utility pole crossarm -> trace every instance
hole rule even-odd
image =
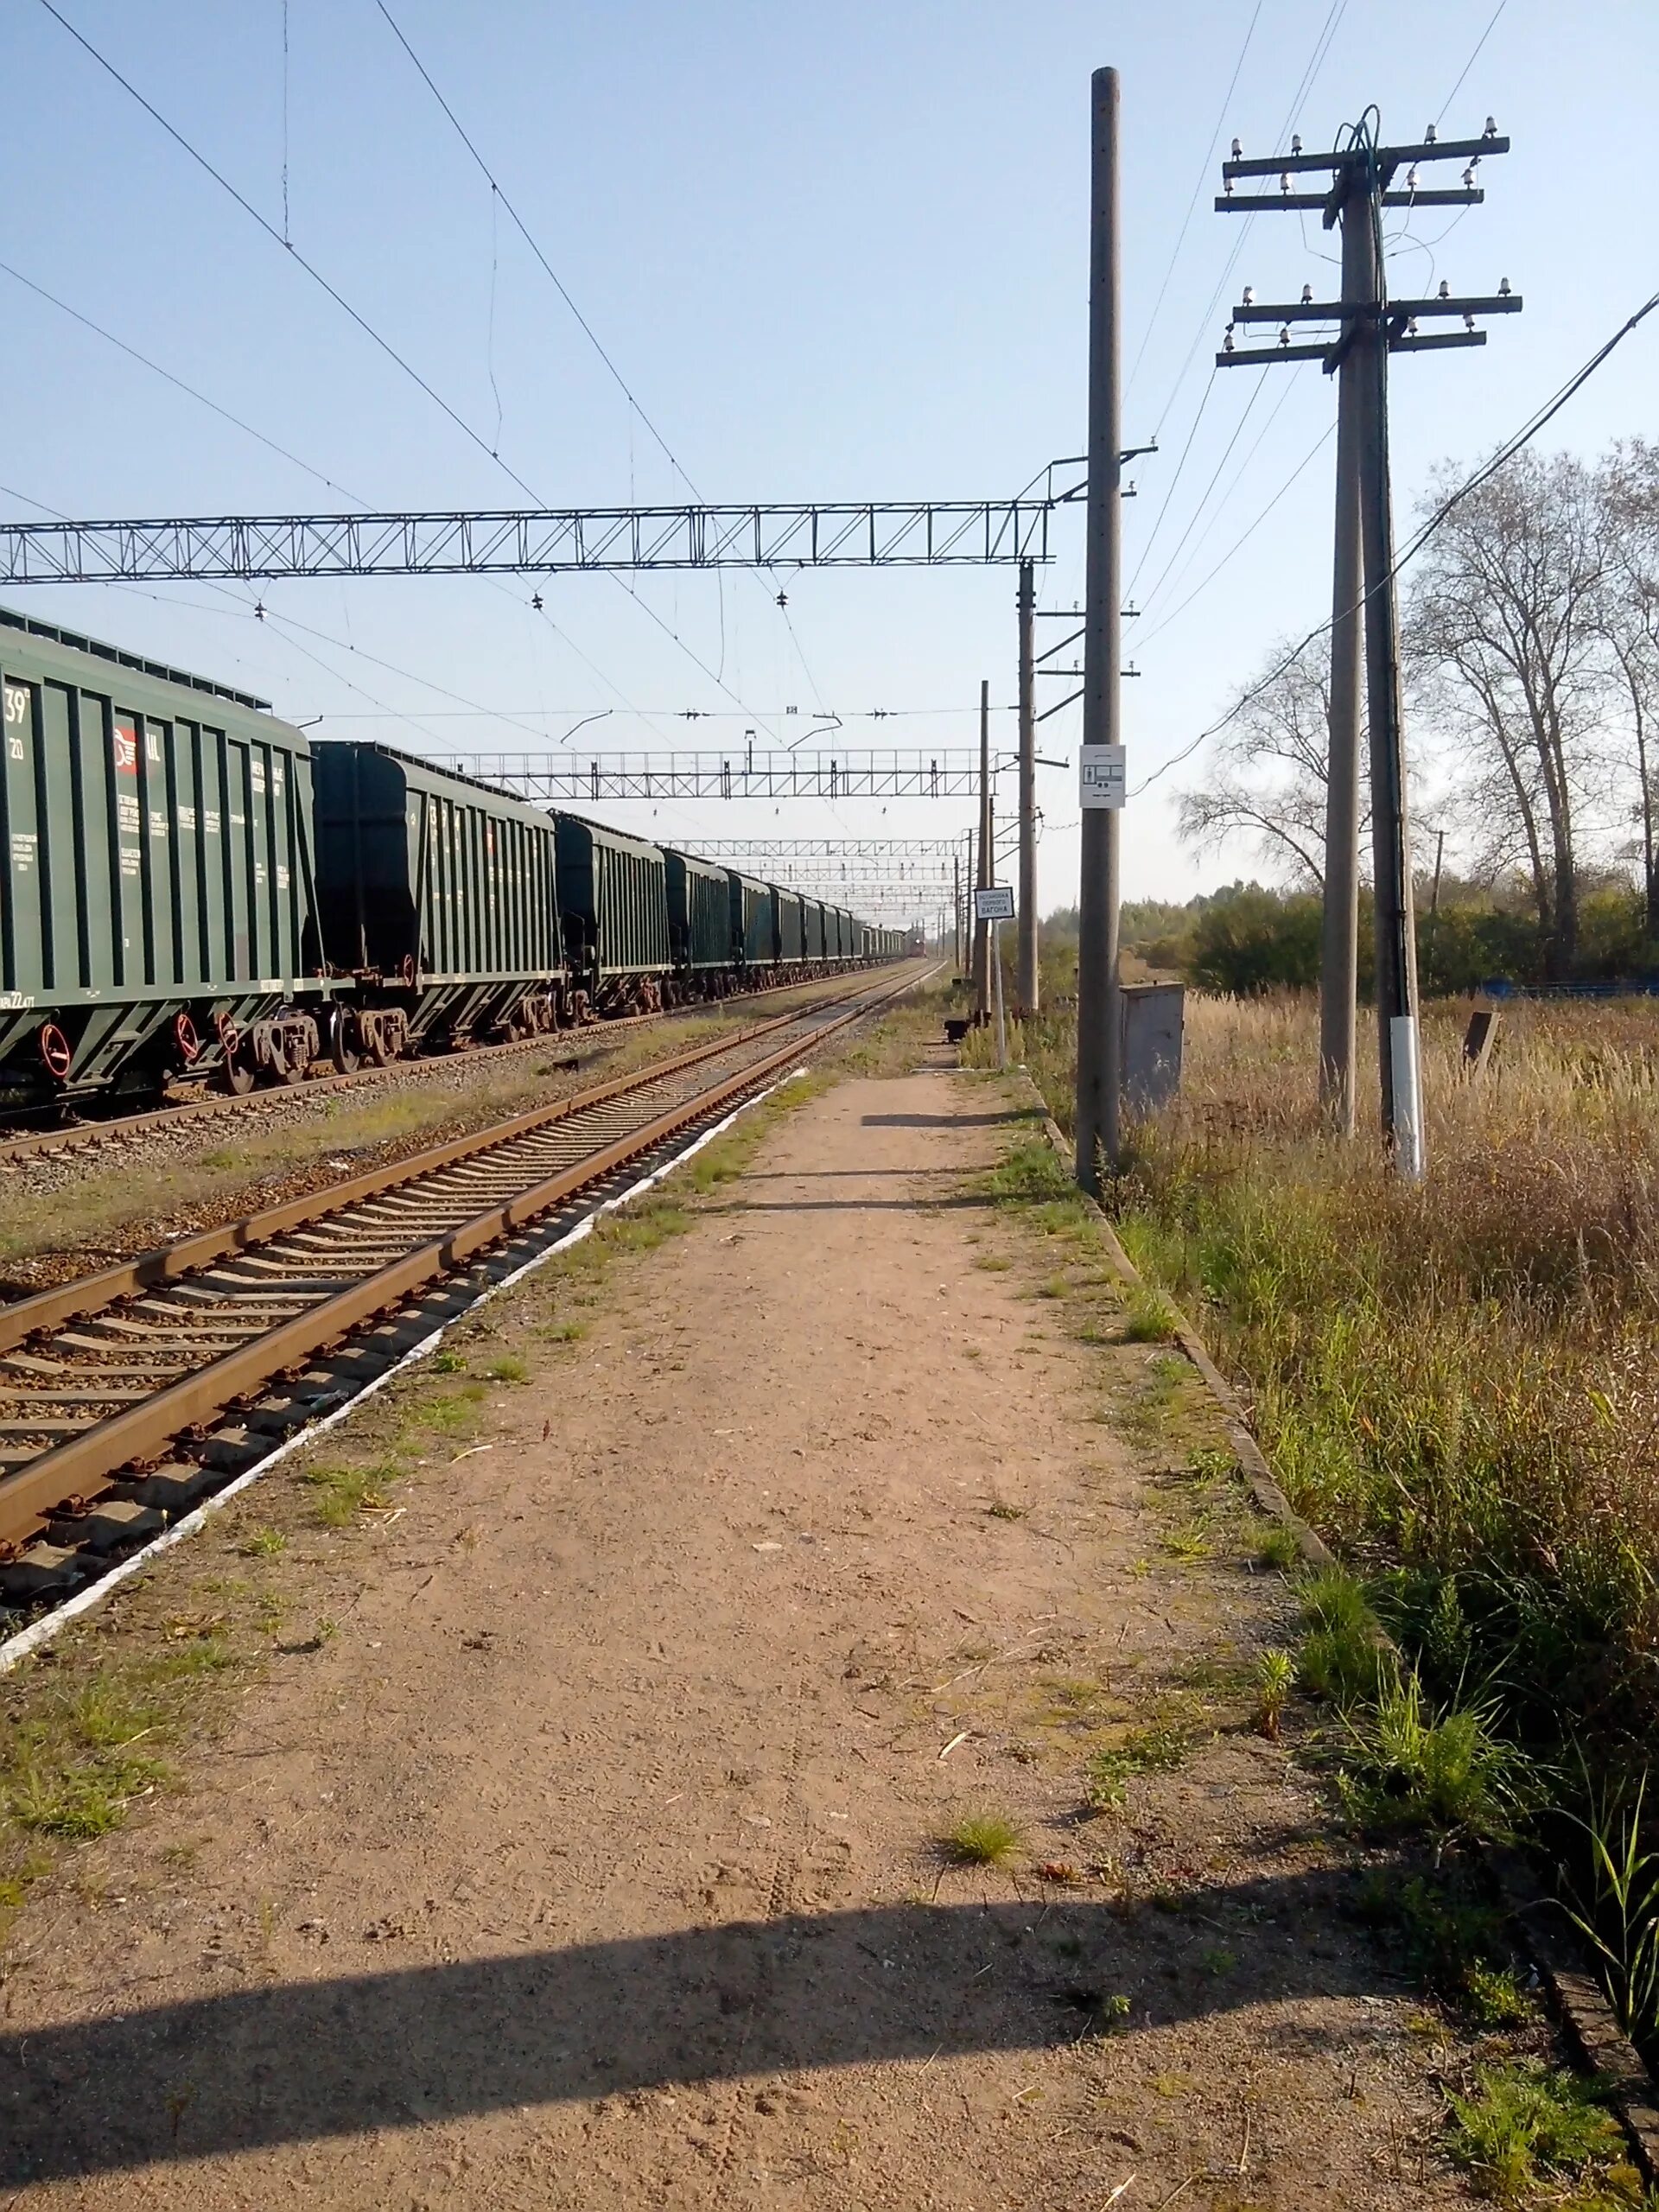
[[[1285,323],[1299,321],[1343,321],[1363,314],[1386,317],[1427,317],[1522,312],[1522,296],[1508,291],[1493,295],[1404,299],[1390,297],[1381,308],[1345,307],[1342,302],[1306,301],[1290,303],[1243,302],[1231,308],[1233,322]]]
[[[1275,194],[1217,195],[1213,203],[1216,212],[1255,213],[1279,210],[1303,213],[1327,212],[1331,194],[1282,193]],[[1433,190],[1383,191],[1378,197],[1383,207],[1469,207],[1484,204],[1485,194],[1481,188]]]
[[[1494,133],[1477,139],[1429,141],[1407,146],[1376,149],[1375,156],[1379,168],[1443,159],[1470,161],[1510,151],[1510,137]],[[1359,156],[1356,149],[1345,148],[1319,153],[1293,151],[1290,155],[1230,159],[1222,164],[1224,180],[1337,170]]]

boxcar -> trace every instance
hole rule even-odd
[[[251,1064],[256,1048],[274,1072],[296,1075],[318,1042],[327,993],[307,967],[302,943],[312,903],[310,768],[307,740],[257,699],[48,625],[0,611],[0,844],[8,862],[0,880],[0,1098],[13,1105],[84,1095],[108,1087],[148,1092],[187,1067],[205,1071],[232,1054]]]
[[[772,889],[777,917],[777,936],[779,964],[787,967],[799,967],[806,959],[804,902],[800,894],[773,886]]]
[[[728,874],[730,900],[730,935],[734,963],[743,974],[772,968],[777,961],[776,899],[771,886],[729,870]]]
[[[676,981],[682,989],[705,995],[719,995],[735,968],[731,883],[727,870],[665,846],[662,849],[664,868],[670,953]]]
[[[318,741],[313,748],[318,854],[318,908],[322,949],[331,976],[353,982],[351,1007],[343,1013],[335,1057],[346,1063],[357,1052],[383,1061],[413,1046],[429,1049],[548,1029],[556,1024],[565,983],[556,887],[554,824],[545,814],[499,791],[377,743]]]
[[[828,910],[822,900],[805,897],[803,900],[805,956],[809,963],[820,966],[830,957],[827,931]]]
[[[665,865],[661,849],[563,812],[556,817],[559,906],[574,1015],[579,1020],[637,1008],[652,1010],[662,1004],[662,983],[671,971]]]

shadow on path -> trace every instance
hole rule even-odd
[[[1402,1984],[1382,1970],[1368,1942],[1341,1924],[1348,1877],[1322,1872],[1203,1890],[1186,1915],[1069,1901],[916,1904],[736,1923],[509,1956],[256,1986],[0,2037],[0,2179],[12,2185],[442,2121],[520,2107],[777,2072],[1065,2046],[1089,2031],[1106,1996],[1130,1995],[1128,2032],[1283,1999],[1360,1996]],[[1341,2039],[1341,2031],[1263,2017],[1263,2045]],[[1215,1966],[1218,1939],[1230,1964]]]

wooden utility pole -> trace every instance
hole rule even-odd
[[[982,680],[980,715],[980,804],[976,888],[988,888],[995,882],[989,747],[988,681]],[[990,1008],[989,975],[989,924],[976,918],[974,926],[974,980],[976,1017],[982,1020],[988,1019]]]
[[[963,916],[960,851],[953,853],[953,946],[954,972],[959,978],[963,972]]]
[[[1091,176],[1086,557],[1082,741],[1084,749],[1116,745],[1120,740],[1121,556],[1121,320],[1118,167],[1120,86],[1116,68],[1097,69],[1091,79]],[[1090,805],[1085,785],[1082,817],[1075,1144],[1077,1179],[1087,1192],[1099,1193],[1101,1160],[1112,1173],[1119,1167],[1122,1055],[1119,962],[1120,823],[1118,808]]]
[[[1019,620],[1018,709],[1019,768],[1019,870],[1015,1009],[1023,1020],[1039,1011],[1039,953],[1035,822],[1034,610],[1034,564],[1027,559],[1020,564],[1017,602]]]
[[[1218,212],[1317,212],[1343,232],[1343,295],[1338,302],[1315,302],[1309,285],[1298,303],[1256,304],[1248,289],[1230,322],[1217,367],[1316,360],[1339,377],[1338,475],[1321,998],[1320,1092],[1333,1126],[1344,1135],[1353,1132],[1361,651],[1370,751],[1381,1121],[1399,1173],[1418,1180],[1425,1166],[1414,904],[1401,692],[1389,451],[1388,371],[1391,353],[1486,344],[1475,315],[1520,310],[1505,281],[1495,295],[1453,298],[1446,282],[1433,299],[1389,300],[1382,244],[1383,210],[1474,206],[1484,200],[1474,180],[1479,161],[1510,149],[1490,117],[1481,139],[1439,143],[1432,127],[1419,145],[1379,147],[1368,118],[1332,154],[1306,155],[1298,138],[1287,156],[1229,160]],[[1466,163],[1459,190],[1421,189],[1418,167],[1448,158]],[[1236,349],[1234,324],[1280,322],[1278,346]],[[1334,323],[1335,334],[1302,346],[1290,343],[1291,323]],[[1462,316],[1464,331],[1419,335],[1418,318]],[[1292,190],[1292,175],[1328,172],[1327,188],[1313,194]],[[1277,177],[1277,194],[1234,194],[1236,180]],[[1405,189],[1391,188],[1403,166]]]
[[[1359,348],[1350,346],[1339,367],[1325,850],[1320,982],[1320,1099],[1332,1129],[1341,1137],[1352,1138],[1357,1128],[1356,1052],[1359,877],[1358,850],[1363,719],[1362,638],[1363,539],[1360,507],[1359,378],[1363,372]],[[1376,272],[1368,200],[1352,189],[1351,177],[1342,215],[1342,302],[1345,310],[1375,303]]]

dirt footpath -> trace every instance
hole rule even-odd
[[[1433,2026],[1344,1908],[1354,1882],[1312,1785],[1249,1726],[1249,1664],[1283,1626],[1283,1581],[1249,1565],[1232,1499],[1180,1489],[1182,1387],[1166,1353],[1074,1318],[1092,1264],[986,1195],[984,1178],[1021,1131],[995,1085],[937,1071],[838,1084],[778,1124],[749,1172],[703,1203],[689,1233],[626,1264],[586,1329],[493,1405],[487,1443],[410,1491],[338,1629],[270,1663],[225,1732],[132,1826],[79,1853],[81,1887],[35,1907],[0,1999],[0,2171],[13,2207],[565,2208],[937,2208],[961,2212],[1423,2207],[1465,2201],[1439,2157]],[[541,1346],[550,1307],[531,1285],[497,1326]]]

